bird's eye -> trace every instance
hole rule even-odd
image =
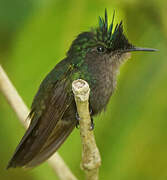
[[[102,46],[98,46],[97,48],[97,52],[101,53],[105,52],[105,48]]]

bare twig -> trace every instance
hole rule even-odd
[[[88,103],[89,97],[89,93],[90,91],[88,83],[86,81],[79,79],[72,83],[72,87],[75,98],[78,113],[80,118],[79,122],[80,126],[80,132],[82,143],[83,150],[82,153],[82,167],[86,174],[86,179],[89,180],[98,180],[99,168],[101,164],[101,160],[99,151],[96,145],[95,139],[94,136],[93,131],[90,131],[91,123],[91,121],[89,111],[89,101]]]
[[[11,106],[12,107],[21,123],[26,127],[28,127],[28,121],[25,121],[26,118],[29,112],[28,108],[26,106],[21,98],[12,84],[0,64],[0,90],[2,93],[6,98],[8,102]],[[60,180],[77,180],[77,179],[72,173],[68,167],[58,153],[55,153],[48,161],[51,166],[55,171]]]

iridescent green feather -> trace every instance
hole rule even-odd
[[[128,41],[123,32],[123,28],[122,21],[118,24],[117,23],[114,29],[114,23],[115,11],[114,11],[111,24],[108,24],[108,18],[107,11],[105,8],[105,13],[104,18],[99,16],[99,22],[98,27],[88,32],[84,32],[78,35],[76,39],[73,42],[68,52],[67,51],[67,56],[74,60],[74,64],[77,64],[77,66],[80,66],[82,63],[88,51],[93,47],[95,47],[99,45],[99,44],[105,46],[109,51],[122,50],[127,49],[132,47],[132,46]],[[81,60],[77,58],[81,56]]]
[[[115,14],[115,12],[114,10],[112,21],[110,25],[108,27],[108,18],[107,11],[105,8],[105,13],[104,17],[105,18],[99,17],[99,25],[97,29],[96,30],[96,37],[97,41],[104,43],[107,48],[113,50],[117,50],[126,49],[132,47],[132,46],[128,41],[123,32],[123,28],[122,21],[118,24],[117,23],[113,32],[113,26]]]

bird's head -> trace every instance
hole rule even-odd
[[[76,39],[73,42],[67,54],[69,56],[80,56],[84,57],[87,55],[94,57],[96,57],[96,59],[108,59],[114,61],[125,59],[129,58],[130,52],[137,51],[156,51],[156,49],[147,48],[143,48],[137,47],[131,44],[128,40],[124,34],[123,29],[123,25],[122,21],[114,27],[113,25],[115,12],[114,12],[111,24],[109,26],[108,24],[108,20],[107,11],[105,8],[105,14],[104,18],[100,17],[99,18],[99,24],[97,28],[92,29],[88,32],[84,32],[78,35]]]

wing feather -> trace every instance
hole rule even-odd
[[[60,120],[57,124],[53,132],[44,145],[42,149],[26,166],[27,167],[33,167],[41,163],[49,158],[60,146],[66,139],[72,131],[74,128],[76,124],[76,121],[74,120],[69,122],[64,123],[63,120]]]
[[[68,79],[63,78],[55,83],[54,84],[53,86],[47,85],[50,87],[49,92],[49,96],[47,93],[47,99],[45,96],[45,92],[42,98],[38,98],[41,97],[42,93],[41,94],[40,89],[35,98],[35,100],[40,99],[37,104],[36,100],[34,105],[32,106],[32,110],[30,114],[31,122],[29,127],[19,144],[14,154],[7,167],[7,168],[14,167],[26,166],[29,162],[33,161],[34,163],[33,158],[39,154],[45,154],[48,148],[42,148],[49,137],[50,137],[58,122],[62,119],[63,115],[73,100],[73,98],[71,94],[71,82],[68,80],[70,79],[67,75]],[[68,135],[72,130],[74,128],[69,128],[69,130],[64,131],[65,133],[61,135],[62,131],[65,127],[61,126],[56,134],[63,138],[61,139],[62,143]],[[53,141],[49,141],[51,142],[48,145],[49,149],[56,149],[60,146],[58,145],[57,144],[57,148],[52,148]],[[70,70],[72,69],[69,69],[69,75],[71,74]],[[45,89],[48,91],[46,86]],[[45,156],[48,157],[48,155]]]

